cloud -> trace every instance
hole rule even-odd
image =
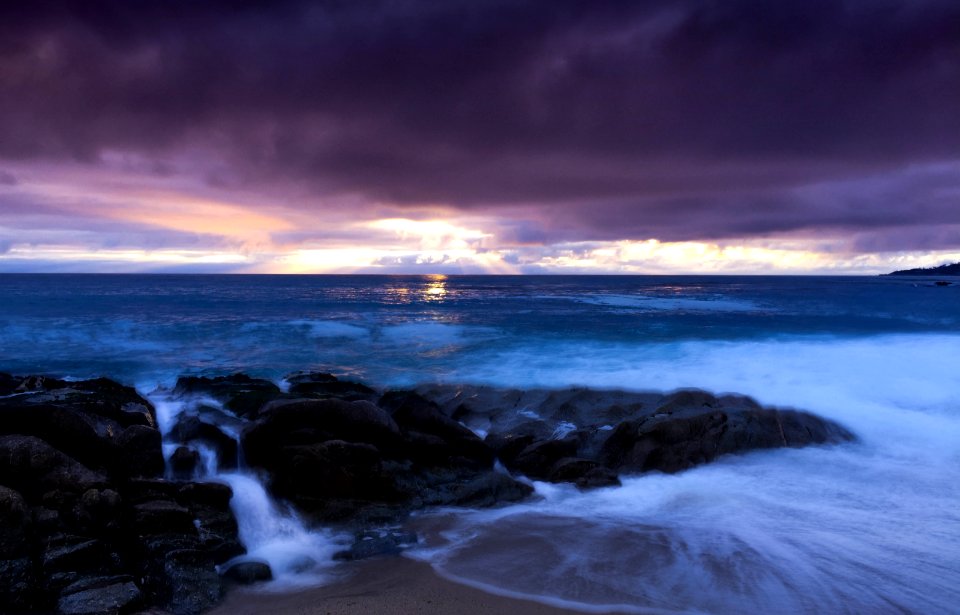
[[[371,219],[380,207],[391,211],[382,217],[412,218],[426,206],[454,215],[498,218],[499,241],[518,245],[618,239],[714,240],[806,232],[862,233],[862,245],[896,245],[897,234],[913,249],[932,237],[920,229],[958,223],[960,64],[960,4],[946,0],[654,0],[649,2],[515,1],[226,2],[96,0],[77,2],[4,4],[0,11],[0,158],[19,165],[117,166],[162,181],[188,181],[210,190],[263,197],[291,211],[336,218],[327,227]],[[299,242],[298,230],[276,227],[274,236]],[[935,243],[957,245],[955,235],[939,234]]]

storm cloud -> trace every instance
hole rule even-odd
[[[74,2],[5,3],[0,12],[0,159],[20,165],[65,162],[96,167],[113,153],[136,155],[156,176],[190,175],[216,188],[295,196],[294,206],[322,214],[324,197],[350,194],[374,206],[415,209],[427,206],[503,218],[520,241],[584,241],[614,239],[698,240],[830,230],[865,234],[861,244],[918,247],[930,239],[960,247],[958,233],[923,231],[936,225],[960,225],[960,4],[950,0],[755,0],[549,1],[232,2],[86,0]],[[903,239],[883,239],[883,228]]]

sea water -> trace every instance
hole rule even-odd
[[[111,376],[148,394],[183,374],[220,375],[237,371],[277,380],[293,370],[324,370],[384,387],[433,382],[559,387],[572,385],[662,391],[685,387],[749,394],[764,404],[808,410],[840,422],[860,437],[855,444],[735,455],[681,474],[626,477],[622,487],[583,492],[564,485],[537,484],[537,497],[519,505],[484,511],[439,511],[420,516],[429,539],[411,555],[432,563],[441,575],[485,589],[593,611],[811,613],[957,612],[960,592],[960,285],[938,286],[924,278],[802,277],[210,276],[0,275],[0,371],[77,377]],[[263,546],[276,544],[261,532],[277,523],[291,537],[302,531],[241,476],[230,480],[267,516],[255,530]],[[330,545],[317,535],[318,553]]]

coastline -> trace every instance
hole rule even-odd
[[[567,615],[582,612],[548,605],[533,601],[496,595],[446,579],[435,572],[429,564],[400,556],[391,556],[359,561],[344,565],[350,569],[342,578],[327,585],[310,588],[292,588],[286,591],[266,591],[255,586],[230,588],[221,603],[207,615],[254,615],[267,612],[289,615],[365,615],[371,613],[389,613],[393,615],[410,615],[430,613],[456,613],[460,615],[524,614],[535,615]]]

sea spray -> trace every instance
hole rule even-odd
[[[197,451],[201,462],[197,467],[195,479],[228,484],[234,493],[229,504],[237,521],[239,539],[248,552],[222,564],[219,568],[225,571],[238,562],[259,561],[269,564],[274,580],[268,585],[269,589],[278,591],[293,586],[315,585],[329,581],[335,565],[333,555],[349,543],[349,537],[324,529],[309,529],[294,511],[268,494],[261,478],[254,472],[242,466],[237,471],[221,472],[216,450],[200,442],[190,442],[189,446]],[[220,403],[210,399],[173,399],[169,392],[161,389],[148,396],[157,411],[158,424],[165,439],[163,449],[169,472],[169,457],[182,443],[171,441],[171,433],[180,415],[199,402],[217,406],[219,411],[224,411]],[[226,433],[239,440],[239,434],[229,429],[222,429]]]

